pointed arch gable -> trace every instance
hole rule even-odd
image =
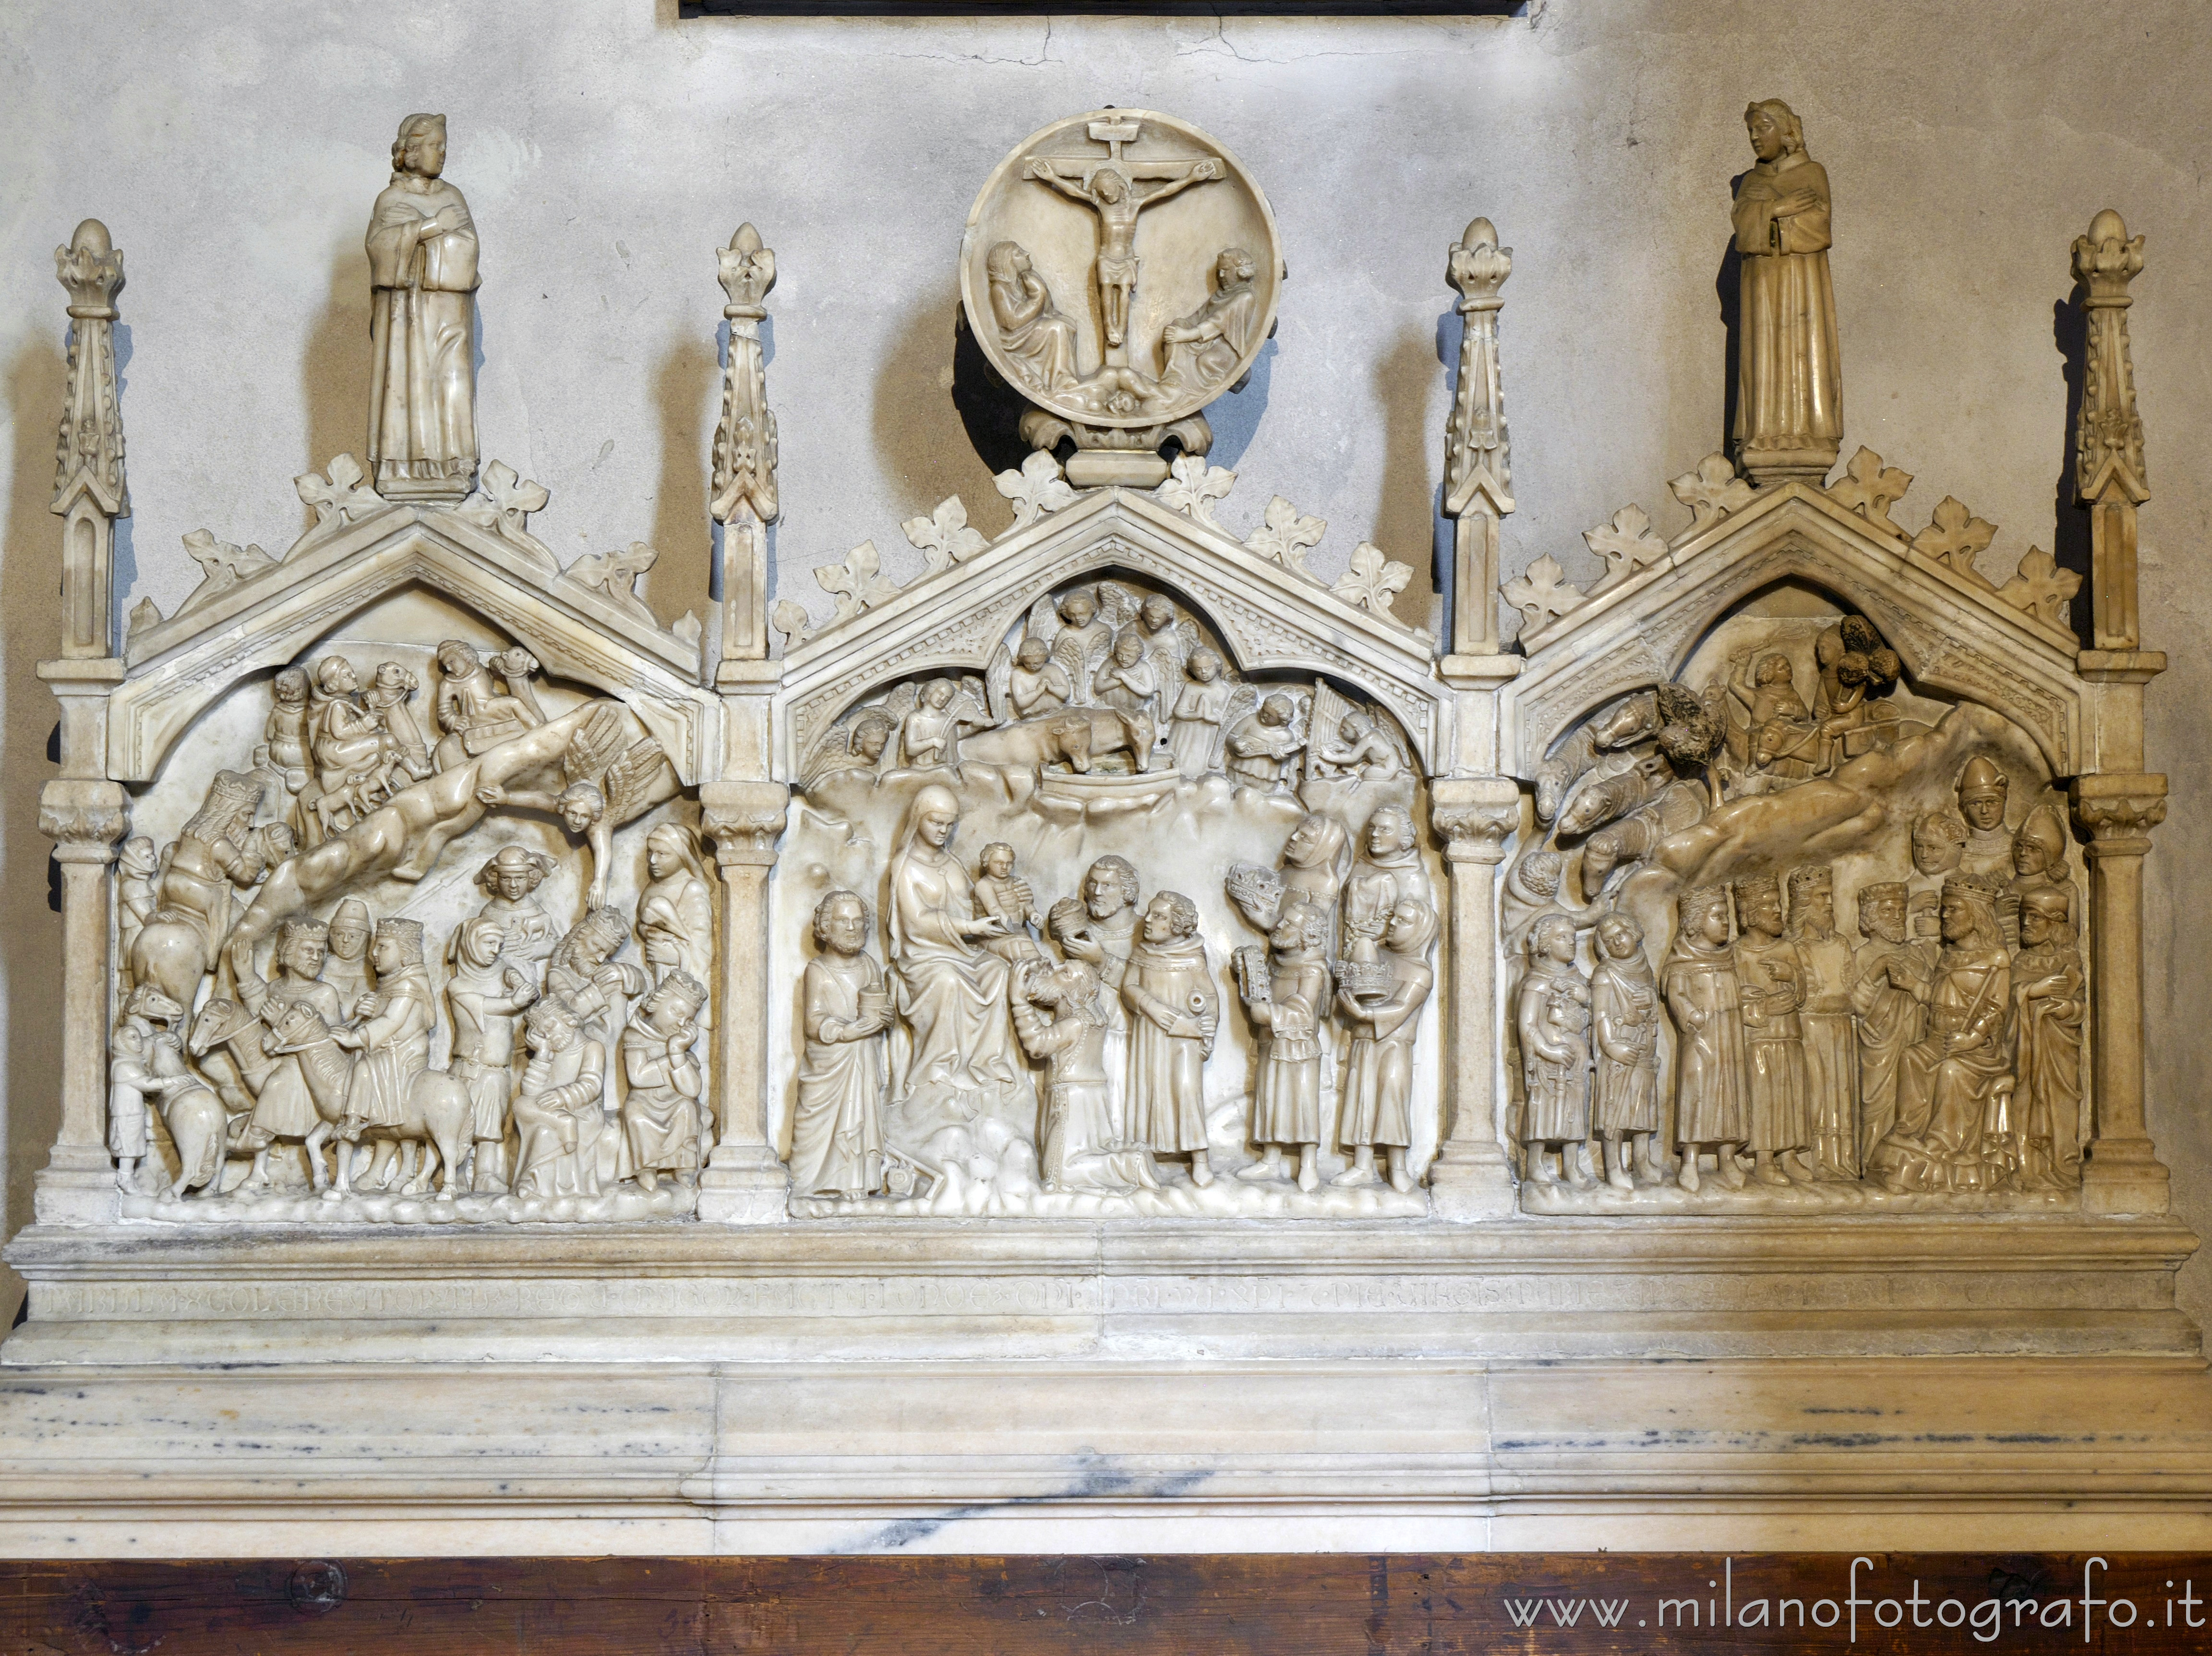
[[[854,704],[890,682],[933,670],[983,671],[1006,632],[1041,592],[1088,577],[1122,571],[1153,581],[1206,616],[1240,672],[1281,671],[1330,676],[1361,686],[1392,711],[1425,769],[1432,770],[1441,739],[1443,701],[1427,638],[1349,604],[1316,581],[1255,555],[1221,531],[1196,523],[1144,494],[1105,488],[989,546],[966,562],[915,580],[889,602],[830,627],[787,654],[775,706],[775,752],[779,777],[790,779],[813,743]]]
[[[1897,651],[1916,683],[1998,710],[2029,732],[2056,776],[2078,773],[2094,713],[2075,669],[2075,641],[1954,573],[1910,552],[1905,543],[1803,484],[1790,484],[1717,525],[1620,585],[1590,600],[1531,636],[1528,665],[1501,693],[1502,745],[1506,764],[1528,777],[1560,735],[1614,698],[1677,675],[1705,633],[1736,605],[1777,583],[1795,579],[1820,589],[1867,616]]]
[[[412,515],[396,525],[380,513],[384,528],[364,543],[357,534],[335,540],[295,570],[287,565],[210,604],[204,622],[179,637],[177,622],[198,618],[195,611],[173,618],[152,637],[155,652],[133,667],[108,704],[109,774],[122,781],[148,781],[193,721],[246,674],[284,665],[347,620],[414,585],[431,589],[518,640],[552,673],[617,698],[631,707],[666,751],[685,784],[695,784],[720,751],[720,702],[673,659],[674,648],[648,648],[625,634],[647,631],[635,623],[619,627],[487,538]]]

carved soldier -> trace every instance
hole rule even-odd
[[[2005,821],[2009,779],[1991,760],[1978,755],[1966,764],[1956,783],[1960,814],[1966,824],[1966,837],[1958,865],[1960,871],[1996,884],[2010,878],[2012,869],[2012,838]]]
[[[1832,1180],[1856,1180],[1861,1168],[1857,1120],[1860,1090],[1856,1040],[1850,991],[1852,950],[1836,931],[1832,871],[1824,865],[1793,869],[1789,875],[1790,937],[1800,956],[1803,998],[1800,1012],[1808,1084],[1811,1159],[1814,1178]]]
[[[1746,1054],[1746,1076],[1754,1179],[1776,1186],[1812,1176],[1805,1155],[1810,1137],[1809,1084],[1800,1012],[1806,998],[1803,966],[1796,948],[1785,939],[1781,889],[1773,876],[1758,876],[1736,882],[1735,889],[1740,932],[1735,952]]]
[[[1886,883],[1863,887],[1858,896],[1858,925],[1865,941],[1852,957],[1850,1000],[1856,1023],[1861,1106],[1859,1153],[1862,1167],[1896,1120],[1897,1072],[1905,1050],[1922,1038],[1930,972],[1927,960],[1906,938],[1908,889],[1904,883]]]
[[[1710,1146],[1723,1183],[1735,1190],[1745,1182],[1735,1153],[1751,1135],[1742,1017],[1731,930],[1729,889],[1717,884],[1692,889],[1679,898],[1677,935],[1663,969],[1663,992],[1680,1037],[1676,1065],[1676,1135],[1684,1150],[1679,1183],[1692,1192],[1700,1189],[1699,1153]]]
[[[2031,888],[2021,895],[2019,914],[2022,949],[2011,965],[2014,1008],[2016,1091],[2011,1113],[2016,1137],[2014,1176],[2027,1189],[2069,1188],[2081,1183],[2081,1058],[2086,1003],[2085,978],[2072,917],[2073,892],[2067,885]]]
[[[2027,894],[2037,890],[2068,890],[2070,897],[2072,883],[2066,859],[2067,840],[2064,826],[2049,804],[2039,804],[2030,811],[2013,837],[2010,855],[2011,878],[1998,901],[1998,914],[2009,946],[2021,943],[2021,906]]]
[[[1636,1180],[1629,1165],[1632,1148],[1646,1180],[1656,1184],[1661,1175],[1656,1150],[1659,1127],[1658,1035],[1661,1010],[1659,988],[1644,950],[1642,929],[1632,917],[1616,913],[1599,923],[1596,941],[1597,962],[1591,980],[1595,1069],[1594,1133],[1605,1149],[1607,1184],[1620,1189],[1633,1189]]]
[[[538,998],[537,968],[517,963],[504,954],[505,936],[500,919],[485,911],[466,920],[455,931],[447,952],[453,968],[445,989],[453,1031],[449,1073],[467,1089],[472,1105],[470,1136],[474,1147],[471,1185],[477,1192],[503,1192],[507,1191],[506,1145],[514,1075],[515,1019]]]

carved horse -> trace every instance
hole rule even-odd
[[[159,1197],[163,1201],[180,1199],[193,1189],[205,1188],[210,1195],[219,1194],[224,1165],[228,1152],[231,1116],[212,1089],[185,1068],[175,1044],[166,1040],[156,1050],[154,1075],[162,1086],[159,1108],[179,1156],[179,1170],[175,1180]],[[183,1019],[183,1005],[158,989],[147,991],[139,1004],[147,1016],[173,1025]]]
[[[274,1036],[257,1015],[234,1001],[217,997],[206,1003],[193,1023],[187,1050],[204,1071],[214,1074],[227,1106],[234,1112],[254,1112],[270,1088],[305,1089],[304,1068],[296,1058],[270,1057],[268,1047]],[[253,1168],[241,1188],[270,1184],[268,1160],[271,1148],[280,1141],[301,1144],[315,1191],[320,1192],[329,1184],[319,1152],[335,1128],[318,1110],[316,1124],[304,1134],[277,1132],[247,1117],[237,1148],[253,1156]]]
[[[443,1071],[424,1070],[410,1079],[398,1123],[367,1125],[361,1137],[378,1149],[372,1173],[384,1167],[398,1147],[419,1143],[424,1149],[422,1166],[401,1188],[401,1194],[422,1194],[428,1190],[432,1173],[442,1162],[441,1195],[456,1195],[458,1163],[470,1146],[473,1106],[465,1083]],[[326,1022],[304,1000],[283,1009],[274,1020],[265,1047],[272,1056],[295,1056],[319,1115],[328,1130],[344,1119],[355,1057],[337,1045]],[[328,1200],[350,1194],[353,1156],[343,1148],[336,1154],[336,1186],[322,1192]]]
[[[1657,734],[1662,723],[1655,691],[1646,691],[1626,696],[1585,722],[1536,768],[1536,805],[1538,818],[1549,824],[1558,817],[1562,804],[1584,775],[1600,764],[1601,755],[1613,754]]]

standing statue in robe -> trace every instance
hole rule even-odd
[[[1734,205],[1735,247],[1741,259],[1738,398],[1735,434],[1740,464],[1753,482],[1763,486],[1798,477],[1818,484],[1837,461],[1842,428],[1840,358],[1835,301],[1826,253],[1831,243],[1831,195],[1826,170],[1806,154],[1802,124],[1784,102],[1769,99],[1749,105],[1744,117],[1758,163],[1741,179]]]
[[[368,448],[374,487],[388,500],[460,501],[474,488],[477,460],[474,399],[474,292],[478,285],[478,243],[466,203],[459,190],[441,179],[447,153],[446,119],[442,114],[412,114],[403,120],[392,148],[392,180],[377,199],[366,240],[372,282],[372,362]]]

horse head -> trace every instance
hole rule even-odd
[[[1592,747],[1602,750],[1618,749],[1656,734],[1660,725],[1656,696],[1651,691],[1630,695],[1591,721]]]
[[[198,1059],[251,1028],[258,1022],[253,1014],[238,1003],[217,997],[208,1001],[194,1021],[186,1046],[190,1056]]]
[[[330,1028],[317,1010],[304,999],[289,1003],[276,1014],[263,1042],[264,1051],[272,1058],[295,1053],[327,1043],[330,1039]]]

